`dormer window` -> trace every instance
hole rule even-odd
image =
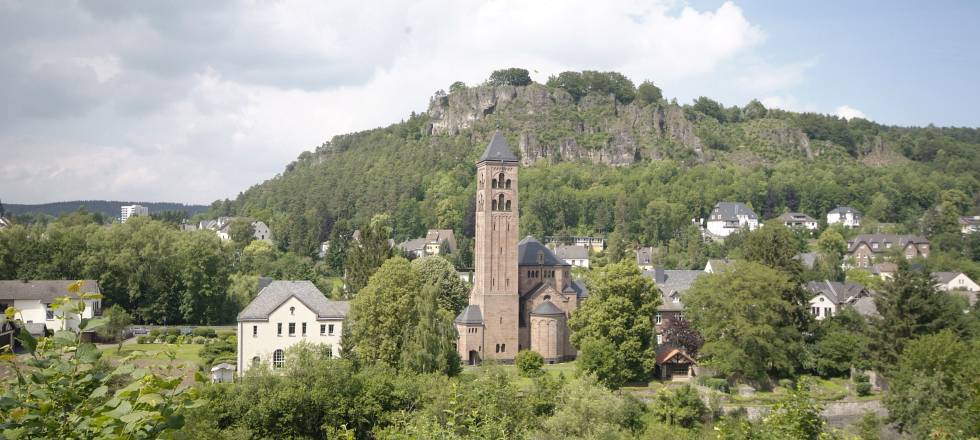
[[[538,264],[543,264],[543,261],[544,257],[543,252],[539,251],[537,254],[537,260]]]
[[[877,249],[879,248],[879,244],[877,243],[872,243],[872,247],[873,249]]]

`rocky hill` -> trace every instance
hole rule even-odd
[[[649,244],[674,238],[690,219],[702,217],[722,198],[750,202],[766,217],[788,209],[804,211],[818,218],[837,203],[869,210],[876,195],[889,201],[879,220],[910,223],[935,201],[939,190],[957,188],[972,196],[980,187],[980,135],[976,129],[887,127],[861,118],[849,121],[832,116],[767,109],[755,101],[743,107],[725,107],[704,97],[687,106],[665,100],[622,100],[611,94],[591,93],[577,98],[562,88],[534,83],[524,86],[501,85],[452,88],[452,93],[436,92],[426,112],[384,128],[337,136],[288,165],[282,174],[243,193],[237,200],[218,203],[212,214],[245,214],[265,219],[276,231],[284,248],[311,254],[338,218],[362,223],[378,212],[392,214],[397,235],[410,236],[429,227],[452,227],[467,236],[475,159],[494,130],[501,130],[522,162],[522,189],[548,189],[547,196],[533,190],[522,193],[522,228],[537,234],[562,232],[609,233],[618,228],[633,242]],[[667,203],[670,224],[654,234],[635,222],[648,217],[652,202]]]

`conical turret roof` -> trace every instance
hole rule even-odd
[[[504,137],[500,131],[496,131],[483,154],[480,158],[477,163],[488,161],[518,162],[517,158],[511,151]]]

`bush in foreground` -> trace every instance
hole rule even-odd
[[[530,350],[521,350],[515,358],[515,364],[521,376],[526,377],[533,377],[538,376],[543,373],[542,369],[544,362],[543,357],[537,352]]]

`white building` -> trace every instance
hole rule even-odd
[[[931,275],[936,282],[936,286],[938,290],[960,293],[967,298],[971,307],[976,303],[978,294],[980,291],[980,286],[965,274],[961,272],[935,272]]]
[[[715,237],[726,237],[732,233],[741,229],[754,230],[759,227],[758,216],[753,210],[743,203],[735,202],[720,202],[715,205],[707,221],[706,227],[708,232]]]
[[[10,226],[11,226],[11,222],[5,218],[1,216],[0,217],[0,230],[2,230]]]
[[[971,234],[980,231],[980,216],[969,216],[965,217],[960,217],[959,222],[961,229],[961,234]]]
[[[123,224],[131,217],[140,216],[145,216],[149,215],[148,208],[144,206],[140,205],[126,205],[121,207],[121,215],[120,219]]]
[[[97,299],[77,300],[85,303],[84,311],[80,315],[56,309],[52,304],[60,297],[70,296],[77,297],[68,293],[68,288],[75,280],[0,280],[0,310],[4,310],[8,307],[13,307],[19,311],[16,318],[21,320],[26,324],[28,329],[35,333],[43,333],[44,328],[51,331],[66,330],[78,331],[81,318],[90,319],[97,315],[101,315],[101,300]],[[101,293],[97,282],[93,280],[84,280],[81,293]]]
[[[579,246],[591,249],[592,251],[597,252],[602,251],[605,247],[605,239],[601,237],[581,236],[544,236],[544,243],[547,245],[559,245],[563,244]]]
[[[203,230],[210,230],[215,232],[221,240],[227,241],[231,239],[230,234],[230,225],[238,218],[234,217],[218,217],[217,219],[211,220],[204,220],[199,223],[198,229]],[[272,242],[272,236],[270,228],[262,221],[254,220],[251,223],[254,231],[253,236],[253,240],[260,240]]]
[[[313,344],[322,344],[328,347],[332,356],[339,356],[343,321],[349,311],[349,303],[345,301],[331,301],[309,281],[278,281],[260,280],[260,291],[256,297],[238,316],[238,352],[237,361],[239,374],[245,374],[251,367],[264,363],[275,369],[283,367],[287,349],[301,341]]]
[[[863,298],[868,298],[872,296],[871,291],[856,283],[851,282],[843,283],[826,280],[824,281],[811,281],[805,286],[813,295],[809,301],[811,313],[816,320],[822,320],[836,315],[845,305],[855,305]],[[860,313],[865,314],[860,306],[855,308]]]
[[[827,224],[830,225],[840,223],[844,225],[845,227],[856,228],[860,226],[861,214],[855,209],[845,206],[839,206],[827,213]]]
[[[803,213],[793,212],[789,212],[780,216],[779,219],[786,227],[797,229],[815,230],[818,229],[818,221]]]
[[[589,248],[575,245],[559,245],[555,250],[555,254],[566,263],[573,266],[588,268],[590,267],[589,252]]]
[[[406,241],[398,245],[402,251],[416,258],[431,255],[440,255],[444,251],[447,253],[455,253],[457,250],[457,243],[453,231],[446,229],[432,229],[427,232],[425,237],[418,238]]]

